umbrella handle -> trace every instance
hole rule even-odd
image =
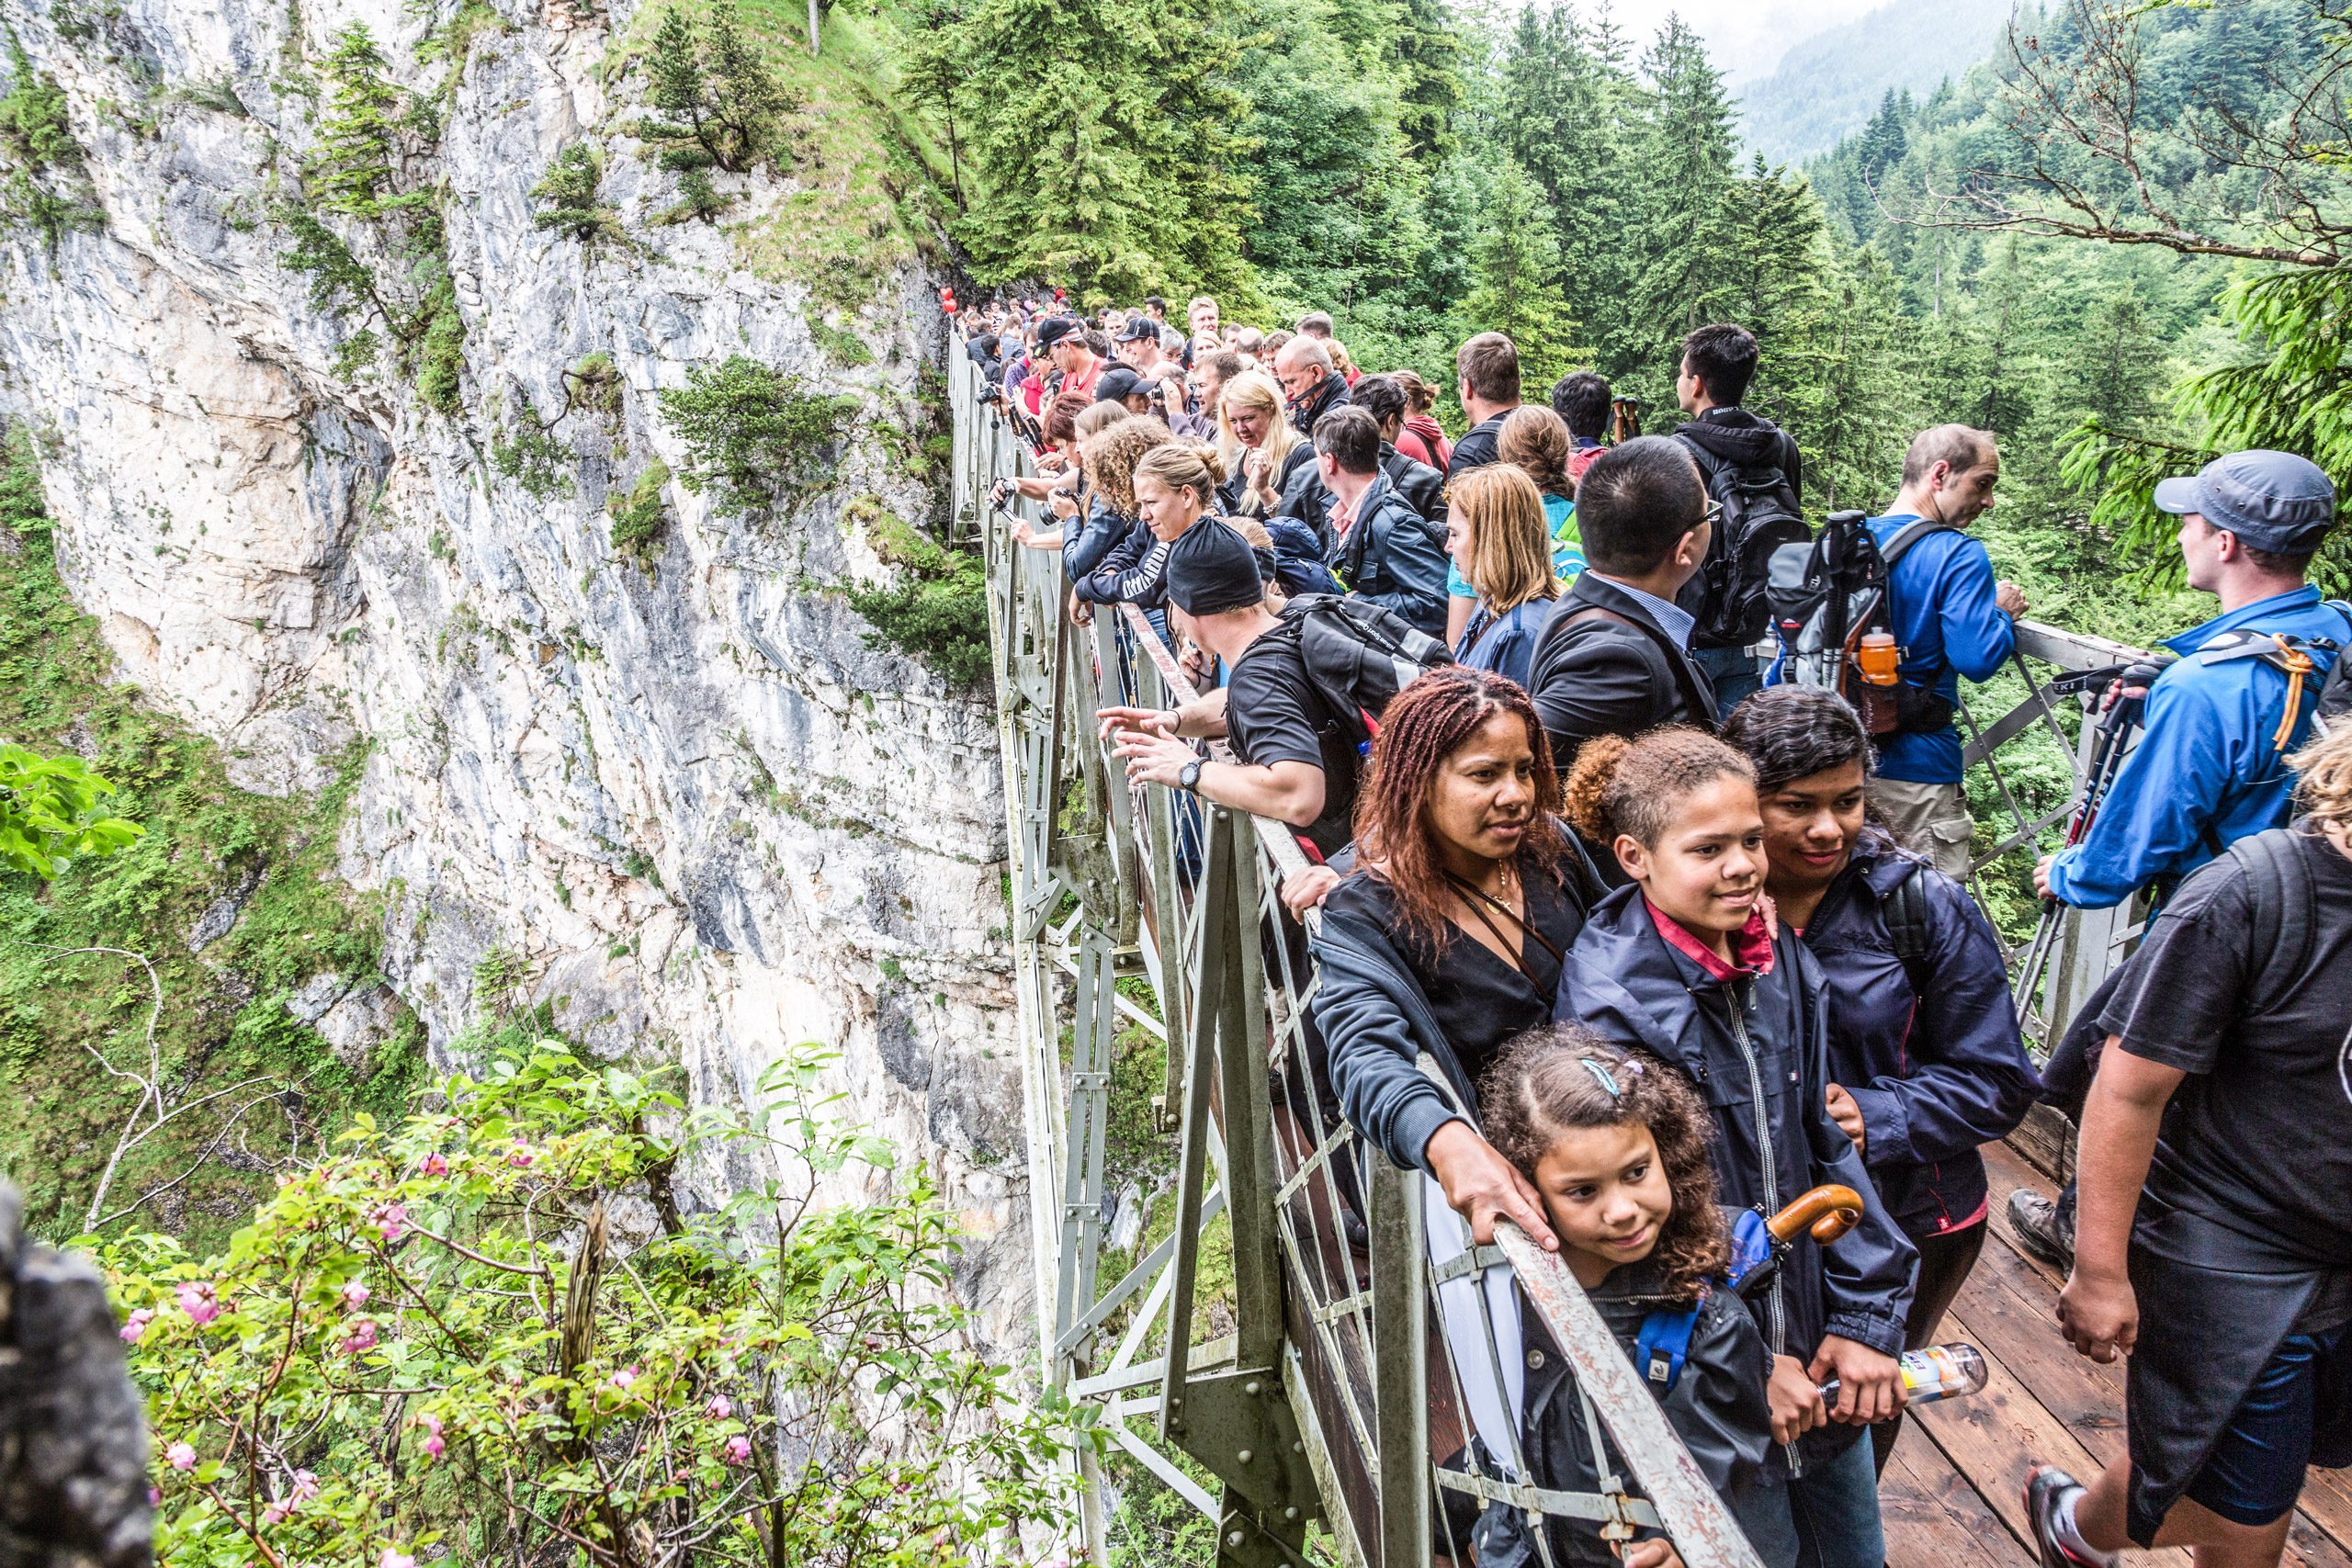
[[[1777,1244],[1787,1245],[1801,1232],[1810,1234],[1817,1245],[1829,1246],[1841,1238],[1861,1221],[1864,1201],[1853,1189],[1838,1184],[1825,1184],[1803,1193],[1767,1221],[1767,1228]]]

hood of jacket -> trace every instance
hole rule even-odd
[[[1675,433],[1724,462],[1744,466],[1778,466],[1784,434],[1777,425],[1741,408],[1717,407],[1679,427]]]

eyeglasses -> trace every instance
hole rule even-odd
[[[1720,501],[1711,498],[1707,501],[1702,514],[1702,525],[1712,527],[1721,520],[1723,510]]]

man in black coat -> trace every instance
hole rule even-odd
[[[1529,686],[1563,774],[1584,742],[1600,734],[1634,735],[1666,722],[1715,728],[1714,695],[1707,675],[1689,654],[1692,618],[1675,604],[1676,594],[1705,561],[1713,512],[1695,462],[1676,442],[1664,437],[1637,437],[1611,449],[1590,466],[1578,487],[1577,521],[1589,567],[1549,615],[1532,656]]]

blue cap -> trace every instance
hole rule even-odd
[[[2257,449],[2229,454],[2210,463],[2196,477],[2161,479],[2154,491],[2156,508],[2173,514],[2199,513],[2215,529],[2229,531],[2255,548],[2284,555],[2301,555],[2313,551],[2335,517],[2335,491],[2324,471],[2306,458],[2289,453]]]

